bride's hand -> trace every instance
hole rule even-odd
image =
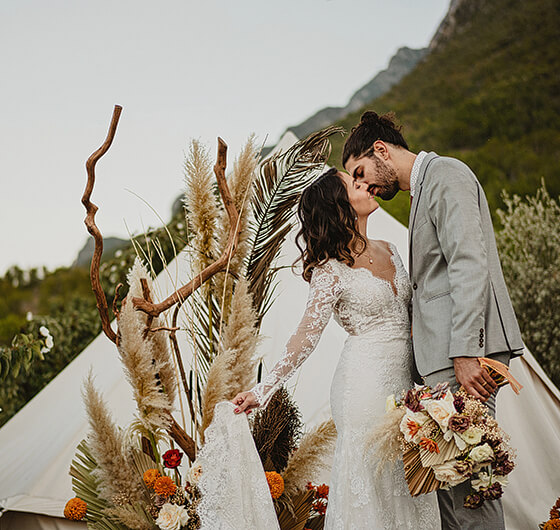
[[[249,414],[253,408],[255,408],[259,405],[253,393],[249,391],[245,391],[237,394],[231,402],[238,407],[233,411],[237,414],[243,412]]]

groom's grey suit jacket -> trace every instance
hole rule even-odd
[[[469,167],[457,159],[439,156],[433,152],[424,157],[416,183],[409,221],[409,271],[413,289],[412,312],[412,325],[414,356],[418,371],[422,376],[453,366],[453,358],[460,356],[483,357],[493,353],[511,351],[513,356],[522,354],[523,342],[505,283],[498,255],[490,213],[484,192],[476,177]]]

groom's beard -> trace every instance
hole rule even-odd
[[[368,191],[378,197],[386,201],[391,200],[396,195],[400,188],[399,187],[397,176],[395,170],[384,163],[375,156],[371,157],[375,161],[377,176],[377,180],[378,184],[370,184],[368,187]]]

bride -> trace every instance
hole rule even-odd
[[[303,192],[297,212],[302,226],[297,238],[302,241],[303,277],[310,285],[307,305],[299,326],[287,343],[284,355],[265,378],[251,390],[239,393],[232,401],[237,414],[259,407],[266,407],[272,396],[293,374],[314,349],[331,315],[348,333],[333,379],[330,392],[331,410],[338,434],[334,456],[325,526],[326,530],[401,529],[439,529],[439,516],[435,494],[411,498],[405,481],[402,461],[395,467],[383,466],[381,473],[376,473],[377,463],[369,459],[372,428],[385,412],[386,397],[412,386],[412,358],[409,315],[411,289],[408,277],[395,246],[391,243],[367,239],[367,218],[379,206],[363,184],[355,183],[351,176],[333,168],[324,173]]]

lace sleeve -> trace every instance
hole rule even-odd
[[[266,407],[270,399],[283,383],[288,380],[309,355],[313,352],[330,317],[334,306],[339,296],[340,283],[331,263],[327,263],[314,269],[310,283],[308,299],[305,311],[296,331],[288,341],[282,357],[262,381],[250,390],[255,396],[260,407]]]

